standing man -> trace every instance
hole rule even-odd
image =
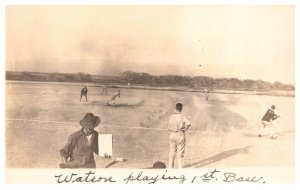
[[[280,117],[279,115],[275,114],[274,109],[275,111],[275,105],[272,105],[270,110],[269,108],[263,117],[262,120],[262,128],[259,129],[259,132],[258,137],[259,137],[263,136],[261,134],[261,130],[267,126],[271,128],[271,137],[272,139],[276,139],[277,137],[278,130],[276,126],[273,121],[279,117]]]
[[[191,125],[190,121],[185,117],[181,114],[181,113],[183,106],[181,103],[177,103],[175,112],[172,116],[171,114],[168,125],[168,129],[170,132],[170,138],[169,136],[170,141],[169,160],[169,168],[174,168],[174,161],[175,157],[177,158],[178,168],[182,168],[183,164],[183,160],[185,151],[185,133],[189,128]]]
[[[85,117],[79,122],[82,127],[80,130],[70,135],[66,144],[60,151],[60,154],[64,162],[60,164],[60,168],[96,168],[96,164],[94,158],[94,153],[99,154],[98,147],[98,133],[93,129],[100,124],[100,117],[96,116],[91,113],[86,113]]]
[[[83,86],[85,87],[81,89],[80,102],[81,102],[82,95],[83,97],[84,95],[87,103],[87,100],[88,102],[87,97],[88,90],[86,86]]]
[[[120,97],[120,90],[118,90],[118,93],[114,94],[111,98],[107,103],[107,105],[111,105],[109,104],[112,100],[114,105],[115,103],[115,101],[117,97]]]
[[[100,94],[101,95],[105,93],[106,94],[108,94],[108,91],[106,85],[104,85],[102,90]]]
[[[205,97],[205,98],[208,102],[209,95],[209,93],[208,89],[204,89]]]

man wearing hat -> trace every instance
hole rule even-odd
[[[80,122],[82,129],[70,135],[66,144],[59,152],[63,159],[63,163],[59,165],[62,168],[96,168],[96,164],[94,158],[94,153],[98,154],[98,133],[93,129],[100,124],[100,117],[96,116],[91,113],[87,113],[84,117]]]

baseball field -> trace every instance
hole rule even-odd
[[[61,160],[59,151],[65,144],[70,134],[80,129],[79,122],[88,111],[100,116],[101,124],[95,129],[100,133],[113,135],[113,154],[111,159],[105,159],[101,157],[96,157],[97,167],[102,168],[106,167],[115,168],[148,168],[157,160],[168,163],[169,135],[167,128],[168,117],[173,113],[177,101],[183,103],[183,115],[190,117],[192,125],[190,129],[186,134],[186,150],[184,164],[184,168],[218,167],[294,167],[295,163],[295,97],[235,94],[211,93],[207,102],[202,92],[169,91],[122,88],[108,88],[108,94],[99,95],[103,88],[88,86],[88,102],[83,98],[83,102],[78,101],[82,84],[67,85],[55,83],[31,83],[6,81],[6,168],[57,168]],[[257,137],[257,130],[260,125],[260,120],[265,112],[273,103],[277,106],[275,112],[282,116],[275,121],[280,133],[276,140],[270,139],[267,128],[262,138]],[[121,97],[116,99],[116,104],[109,107],[106,103],[117,90],[121,90]],[[123,162],[110,164],[113,159],[119,157],[124,158]]]

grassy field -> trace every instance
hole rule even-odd
[[[184,105],[183,114],[191,117],[192,127],[186,134],[187,142],[186,150],[185,167],[203,167],[208,166],[229,167],[248,167],[273,166],[294,167],[294,141],[295,99],[291,97],[244,95],[245,94],[210,94],[209,101],[205,101],[203,93],[197,92],[142,90],[121,88],[121,98],[117,99],[115,107],[106,104],[112,94],[117,92],[118,88],[109,89],[108,95],[100,95],[102,88],[88,87],[88,102],[79,102],[79,97],[81,86],[38,83],[28,83],[6,82],[6,168],[57,168],[61,160],[58,152],[66,142],[69,135],[81,128],[79,122],[86,112],[91,112],[101,117],[101,125],[95,129],[100,133],[108,133],[113,134],[113,157],[121,157],[127,160],[110,166],[117,168],[145,168],[151,166],[153,161],[160,160],[167,163],[169,146],[169,135],[167,129],[167,123],[169,116],[173,113],[176,102],[180,102]],[[257,138],[257,128],[260,124],[260,119],[272,103],[278,106],[276,110],[282,117],[276,121],[281,131],[281,136],[276,141],[272,141],[266,136],[262,138]],[[97,167],[105,167],[112,161],[96,157]],[[261,159],[256,159],[258,154]]]

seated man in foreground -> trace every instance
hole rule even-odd
[[[85,117],[79,122],[82,127],[80,130],[70,135],[70,136],[66,144],[60,151],[63,161],[60,165],[61,168],[96,168],[96,164],[95,162],[93,153],[98,154],[98,133],[93,129],[100,124],[100,117],[96,116],[91,113],[86,113]]]

